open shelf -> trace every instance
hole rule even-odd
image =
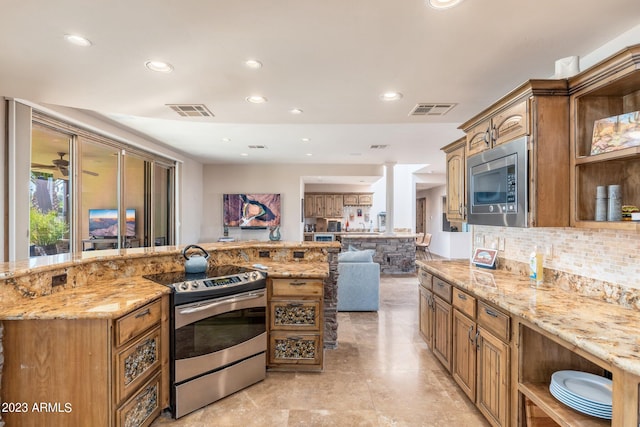
[[[580,228],[598,228],[635,231],[640,230],[640,225],[622,221],[604,223],[595,221],[595,195],[597,186],[620,185],[622,190],[622,205],[631,205],[640,206],[640,145],[598,154],[591,155],[595,123],[600,120],[624,114],[640,111],[640,44],[625,49],[578,75],[570,79],[571,152],[571,180],[572,186],[571,225]]]
[[[611,426],[611,421],[598,418],[583,414],[570,408],[557,400],[549,391],[549,384],[543,383],[523,383],[518,385],[519,391],[530,400],[560,426],[565,427],[598,427]]]

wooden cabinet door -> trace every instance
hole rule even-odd
[[[518,137],[525,135],[529,133],[529,121],[528,116],[529,112],[528,105],[528,100],[524,100],[495,115],[492,120],[492,129],[491,134],[493,147],[510,141]]]
[[[419,317],[420,333],[430,349],[433,349],[433,319],[434,315],[433,304],[433,293],[429,291],[420,285],[419,308]]]
[[[449,372],[451,372],[452,336],[451,332],[452,318],[452,310],[451,305],[445,302],[439,297],[434,297],[434,327],[433,346],[432,348],[435,355]]]
[[[315,211],[314,216],[317,217],[324,217],[325,215],[325,197],[322,195],[315,195],[314,198],[314,205]]]
[[[343,197],[343,204],[346,206],[353,206],[358,204],[358,195],[356,194],[344,194]]]
[[[504,426],[508,425],[510,393],[509,378],[509,346],[491,334],[481,328],[478,328],[478,335],[477,354],[478,360],[477,367],[478,371],[477,400],[476,405],[493,426]]]
[[[487,149],[491,148],[491,138],[490,134],[491,128],[491,124],[490,120],[486,120],[477,125],[469,130],[466,137],[467,141],[466,152],[468,157],[469,156],[476,154]]]
[[[305,218],[309,218],[314,217],[316,212],[315,209],[315,196],[311,195],[305,195],[304,204],[304,216]]]
[[[452,348],[453,352],[452,363],[452,376],[459,386],[472,402],[475,402],[476,392],[476,324],[466,316],[455,308],[453,311],[453,337]]]
[[[447,172],[447,191],[447,219],[450,221],[459,221],[464,220],[465,192],[465,154],[464,145],[458,149],[452,152],[447,154],[446,160]]]
[[[371,206],[373,203],[372,199],[372,195],[368,194],[360,194],[358,197],[358,204],[362,206]]]
[[[343,212],[344,204],[343,197],[340,193],[340,195],[334,195],[333,204],[333,211],[332,216],[336,218],[340,218],[343,216]]]

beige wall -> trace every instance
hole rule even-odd
[[[303,223],[301,219],[301,201],[304,193],[303,176],[382,176],[382,167],[377,165],[307,165],[279,164],[274,165],[205,165],[203,171],[203,217],[199,242],[213,242],[223,235],[222,196],[226,193],[281,193],[282,224],[280,230],[282,240],[293,241],[301,241],[303,236]],[[269,230],[241,230],[233,227],[229,232],[230,236],[242,240],[268,240]]]

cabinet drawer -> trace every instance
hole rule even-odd
[[[162,309],[161,300],[157,300],[144,306],[117,320],[115,326],[115,334],[116,346],[120,346],[161,321]]]
[[[437,277],[433,277],[433,292],[437,295],[441,297],[442,299],[448,303],[451,303],[452,291],[452,285],[442,280]]]
[[[427,289],[431,290],[433,285],[433,276],[429,273],[423,269],[419,269],[418,278],[421,286]]]
[[[323,343],[319,334],[308,333],[278,332],[272,332],[270,335],[270,343],[269,347],[270,351],[269,360],[269,364],[297,364],[318,365],[322,364]]]
[[[528,124],[529,126],[528,111],[528,100],[524,100],[495,115],[493,119],[492,128],[494,142],[494,146],[510,141],[518,137],[525,135],[529,133]]]
[[[129,395],[138,387],[161,365],[160,354],[161,345],[160,332],[160,327],[154,329],[131,344],[117,354],[115,360],[115,364],[116,402],[120,402]]]
[[[318,297],[322,296],[323,290],[323,281],[316,279],[272,279],[272,296],[303,296]]]
[[[453,287],[452,294],[453,306],[458,309],[458,310],[472,319],[475,319],[475,315],[476,301],[475,297],[463,291]]]
[[[272,301],[270,304],[270,328],[273,330],[313,330],[319,332],[320,324],[320,301]]]
[[[139,389],[137,393],[132,397],[116,411],[116,427],[137,426],[149,426],[157,416],[159,416],[161,410],[160,405],[161,399],[160,372],[159,372]]]
[[[479,325],[490,331],[500,339],[508,343],[510,340],[510,317],[506,314],[488,305],[481,301],[478,301],[478,307],[477,320]]]

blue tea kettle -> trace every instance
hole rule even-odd
[[[199,273],[203,273],[207,271],[208,265],[208,259],[210,255],[207,251],[198,245],[192,244],[184,248],[182,254],[186,260],[185,265],[185,272],[188,274]],[[203,254],[193,254],[190,256],[187,255],[188,250],[194,248],[200,250]]]

